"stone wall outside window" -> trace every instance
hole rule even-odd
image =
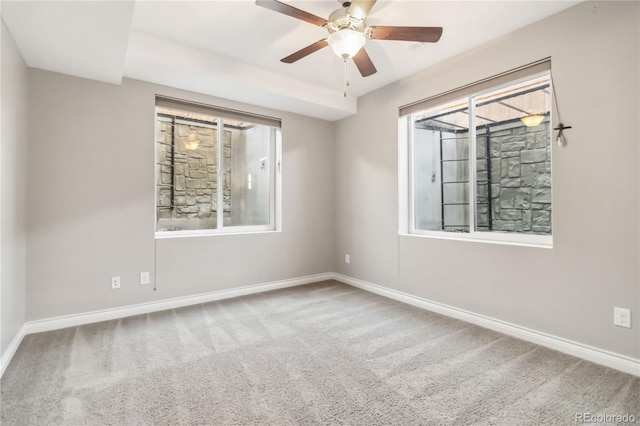
[[[552,207],[551,178],[551,150],[549,124],[548,119],[537,127],[526,127],[518,123],[491,128],[490,134],[490,147],[492,231],[520,232],[543,234],[551,234],[551,211]],[[476,145],[478,159],[476,163],[477,181],[487,180],[488,162],[482,158],[486,158],[486,132],[479,130]],[[487,204],[478,206],[478,225],[478,230],[488,230]],[[487,184],[477,183],[477,199],[478,203],[487,201],[489,192]]]
[[[175,152],[173,166],[171,162],[171,136],[172,126],[170,122],[159,121],[157,159],[159,170],[157,174],[157,211],[158,219],[215,219],[217,215],[216,194],[218,188],[216,151],[217,147],[217,129],[213,128],[189,124],[176,123],[174,146]],[[231,184],[230,180],[232,131],[226,129],[223,133],[223,172],[226,176],[223,192],[224,211],[228,213],[230,208]],[[196,149],[187,149],[185,143],[194,138],[200,142]],[[173,185],[173,201],[171,197],[171,185]]]

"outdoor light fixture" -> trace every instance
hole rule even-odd
[[[531,115],[523,117],[520,118],[521,122],[527,127],[535,127],[539,125],[544,120],[545,116],[541,114],[537,114],[535,115]]]
[[[366,41],[364,33],[349,29],[341,29],[341,30],[331,33],[327,39],[328,43],[336,55],[346,61],[346,60],[355,56],[358,52],[365,44]]]
[[[187,139],[184,143],[186,149],[189,150],[194,150],[198,148],[200,143],[201,142],[197,139],[197,135],[195,133],[192,133],[188,134]]]
[[[557,117],[559,123],[558,126],[553,129],[557,132],[556,141],[560,147],[567,147],[567,139],[564,133],[565,130],[573,128],[572,126],[564,125],[561,119],[560,114],[560,110],[558,104],[555,87],[555,84],[552,84],[552,96],[556,107],[556,111]]]
[[[556,137],[558,145],[562,147],[566,146],[567,142],[566,138],[564,134],[564,130],[573,128],[570,126],[566,126],[562,123],[559,123],[557,127],[553,129],[557,131],[558,132]]]

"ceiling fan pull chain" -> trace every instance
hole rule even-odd
[[[346,99],[347,95],[347,88],[348,88],[350,84],[349,80],[348,67],[347,58],[344,58],[344,67],[345,85],[344,96]]]

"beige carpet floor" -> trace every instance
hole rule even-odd
[[[32,335],[25,338],[1,381],[1,425],[302,425],[313,424],[346,425],[575,425],[576,414],[605,415],[633,415],[640,423],[640,378],[632,376],[469,324],[393,301],[334,281],[326,282]]]

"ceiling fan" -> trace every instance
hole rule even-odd
[[[366,39],[381,40],[392,40],[426,42],[436,42],[440,39],[442,32],[442,27],[367,26],[366,22],[367,15],[377,0],[357,0],[347,1],[337,0],[342,4],[342,8],[336,10],[330,14],[329,18],[325,19],[276,0],[256,0],[256,4],[267,9],[287,15],[327,29],[329,36],[314,43],[282,59],[283,63],[293,63],[329,45],[337,55],[345,61],[352,58],[362,77],[369,76],[377,72],[375,67],[364,47]]]

